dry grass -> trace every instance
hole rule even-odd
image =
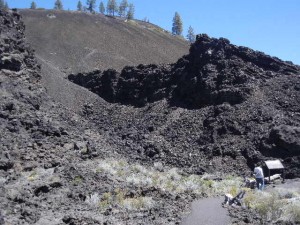
[[[194,175],[187,175],[177,168],[166,169],[163,171],[156,166],[148,167],[138,164],[130,164],[125,160],[106,159],[98,162],[98,167],[93,171],[97,173],[107,173],[123,181],[129,185],[133,185],[136,187],[154,187],[160,190],[175,194],[185,193],[210,196],[221,195],[225,193],[229,193],[235,197],[239,191],[243,183],[243,179],[232,176],[227,176],[221,181],[212,180],[210,175],[206,174],[202,176]],[[245,207],[253,209],[259,214],[262,219],[263,223],[272,223],[281,220],[294,222],[299,221],[300,215],[300,189],[278,189],[272,192],[264,192],[243,188],[246,192],[243,202]],[[118,189],[116,189],[111,198],[103,196],[100,205],[104,208],[115,204],[120,207],[132,210],[147,209],[152,207],[156,204],[152,199],[145,197],[126,198],[126,191]]]
[[[85,202],[89,205],[93,207],[98,207],[101,212],[102,210],[102,212],[111,207],[129,210],[132,211],[136,211],[150,209],[155,206],[155,201],[150,197],[139,196],[133,197],[128,197],[126,196],[127,190],[124,190],[117,188],[114,191],[110,192],[106,192],[101,195],[97,193],[92,194],[86,198]]]
[[[290,204],[289,205],[286,210],[287,217],[288,221],[291,221],[293,223],[300,223],[300,203],[299,198],[298,202],[294,202]]]
[[[263,192],[255,190],[249,190],[246,195],[244,199],[244,203],[246,207],[254,209],[261,217],[263,224],[270,224],[279,220],[293,222],[291,223],[300,222],[300,189],[276,189],[270,192]]]
[[[172,193],[183,193],[185,192],[198,195],[203,194],[210,196],[228,193],[236,194],[243,181],[239,178],[229,177],[221,181],[217,181],[206,179],[210,176],[185,175],[182,171],[176,168],[173,168],[162,172],[157,169],[157,167],[147,167],[137,164],[129,164],[124,160],[118,160],[108,159],[99,162],[98,166],[95,170],[95,172],[100,173],[108,173],[122,180],[129,185],[133,185],[137,187],[154,187],[158,189]]]

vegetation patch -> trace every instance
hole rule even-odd
[[[31,181],[33,181],[37,179],[38,175],[36,171],[34,171],[28,176],[28,180]]]
[[[270,224],[278,222],[283,221],[291,222],[292,224],[300,222],[300,189],[291,189],[287,190],[281,189],[275,189],[270,192],[261,191],[253,190],[248,190],[246,195],[244,199],[244,203],[247,208],[253,209],[260,215],[262,224]]]
[[[223,180],[215,180],[209,179],[209,175],[200,176],[198,175],[187,175],[177,168],[172,168],[165,171],[159,171],[156,166],[152,167],[148,167],[137,164],[130,164],[125,160],[107,159],[99,162],[98,166],[95,170],[96,173],[107,173],[115,177],[129,185],[133,185],[137,187],[153,187],[160,190],[175,194],[186,193],[200,195],[211,196],[223,194],[229,192],[233,194],[237,193],[238,188],[242,185],[242,179],[230,176],[227,177]]]
[[[127,195],[128,191],[118,188],[111,192],[106,192],[101,195],[97,193],[92,194],[86,198],[85,202],[90,205],[94,207],[98,207],[100,211],[104,211],[108,209],[109,208],[115,208],[124,209],[132,211],[141,210],[145,210],[150,209],[156,205],[154,199],[153,201],[152,197],[140,196],[130,197]]]
[[[83,178],[80,176],[75,176],[74,180],[73,178],[73,183],[74,185],[78,185],[82,183],[83,182]]]
[[[24,172],[22,172],[23,176],[26,179],[22,181],[27,181],[25,180],[32,182],[39,180],[43,180],[46,182],[44,183],[49,182],[58,181],[59,179],[57,177],[53,176],[54,172],[53,168],[49,169],[37,168],[35,170]]]

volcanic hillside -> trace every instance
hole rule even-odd
[[[196,42],[191,46],[189,54],[178,60],[175,64],[167,66],[158,66],[154,65],[133,67],[125,67],[121,73],[113,70],[97,71],[85,74],[69,75],[70,80],[89,89],[109,102],[123,104],[117,115],[113,114],[106,115],[97,105],[89,106],[95,121],[101,127],[112,127],[111,132],[121,137],[120,143],[124,145],[124,151],[129,155],[138,156],[145,160],[151,159],[164,161],[188,169],[191,173],[208,172],[212,169],[220,171],[246,171],[247,165],[251,168],[257,161],[275,158],[280,158],[284,160],[288,167],[287,177],[299,176],[300,142],[300,71],[298,66],[291,64],[244,47],[240,47],[233,45],[227,40],[223,38],[219,39],[210,38],[206,35],[199,35]],[[111,118],[109,125],[104,117]],[[131,108],[127,105],[131,105],[139,108]]]
[[[0,225],[4,220],[10,224],[178,224],[187,210],[189,202],[212,191],[215,184],[224,188],[212,194],[223,194],[229,188],[226,182],[222,183],[227,175],[248,175],[255,162],[267,159],[280,158],[287,168],[287,178],[300,177],[300,67],[243,47],[232,45],[228,40],[211,38],[200,34],[188,53],[173,64],[128,66],[119,72],[113,69],[83,73],[75,73],[68,76],[69,80],[62,77],[63,73],[39,55],[37,60],[32,49],[25,41],[25,27],[18,13],[0,11],[0,203]],[[58,19],[60,12],[55,16],[49,15],[48,19]],[[50,82],[45,77],[49,69]],[[93,16],[78,14],[89,19]],[[73,13],[61,13],[68,16]],[[45,63],[40,66],[38,60]]]
[[[171,35],[159,27],[151,24],[136,20],[127,21],[123,19],[105,16],[100,14],[95,15],[84,13],[63,11],[45,10],[21,10],[26,29],[25,33],[28,41],[35,50],[39,62],[42,66],[42,81],[48,92],[54,99],[71,108],[75,111],[78,110],[77,106],[82,105],[87,102],[95,101],[95,98],[83,90],[78,88],[62,79],[66,74],[85,71],[91,71],[97,68],[102,70],[112,68],[120,70],[125,66],[143,64],[158,63],[174,63],[183,55],[187,53],[189,44],[182,39],[177,38]]]
[[[88,120],[52,100],[48,95],[41,82],[41,70],[33,51],[25,40],[24,31],[25,27],[19,14],[15,12],[0,11],[0,144],[0,224],[114,224],[174,224],[180,222],[182,214],[177,212],[186,210],[191,199],[186,197],[170,198],[170,193],[162,190],[138,186],[123,181],[100,168],[100,164],[108,168],[106,160],[120,160],[120,165],[124,166],[127,159],[117,153],[118,146],[108,132],[94,125],[93,121]],[[140,206],[148,209],[138,210]],[[110,108],[109,104],[105,103],[106,107]],[[138,164],[138,168],[144,168]]]
[[[175,37],[163,29],[152,24],[136,20],[128,20],[106,16],[100,14],[94,15],[86,13],[62,11],[44,10],[22,10],[21,12],[26,28],[26,36],[29,42],[36,51],[36,55],[54,66],[60,70],[67,73],[74,72],[89,71],[96,68],[103,69],[115,68],[119,70],[128,65],[170,63],[174,62],[188,51],[188,43],[181,39]]]

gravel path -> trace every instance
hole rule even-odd
[[[298,188],[296,189],[300,188],[300,178],[295,178],[297,179],[287,179],[286,178],[285,183],[277,183],[275,186],[274,184],[274,188],[282,188],[289,189]]]
[[[223,198],[208,198],[204,199],[198,200],[192,203],[192,212],[188,217],[183,220],[181,225],[226,225],[230,223],[230,217],[229,217],[227,209],[223,208],[221,204],[223,200]]]

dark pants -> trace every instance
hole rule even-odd
[[[256,178],[256,183],[257,187],[259,190],[263,190],[264,186],[264,178]]]

